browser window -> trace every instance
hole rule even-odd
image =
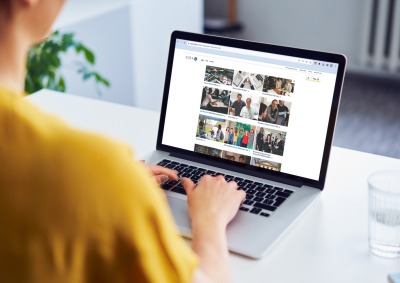
[[[162,144],[247,164],[269,170],[278,171],[318,181],[326,136],[338,65],[334,63],[317,61],[301,58],[182,40],[178,39],[176,43]]]

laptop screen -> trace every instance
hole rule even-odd
[[[338,68],[337,63],[238,48],[176,38],[162,140],[163,145],[194,152],[256,167],[266,172],[275,171],[313,180],[319,180]]]

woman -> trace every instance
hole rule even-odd
[[[234,136],[233,128],[231,128],[229,134],[228,140],[228,144],[231,144],[232,146],[233,142]]]
[[[261,151],[263,150],[264,134],[264,129],[262,128],[260,128],[258,135],[257,133],[256,142],[256,150]]]
[[[221,142],[225,141],[224,140],[224,136],[221,128],[221,126],[219,123],[216,135],[216,141]]]
[[[249,139],[247,148],[252,149],[253,149],[254,142],[255,136],[254,129],[251,129],[249,137]]]
[[[210,88],[209,87],[208,92],[206,96],[203,100],[201,105],[201,109],[206,110],[212,110],[212,105],[213,101],[212,94],[212,89]]]
[[[244,130],[240,129],[238,136],[236,145],[240,147],[241,147],[242,139],[243,135],[243,131]]]
[[[237,145],[238,137],[239,133],[238,135],[238,130],[236,127],[234,132],[233,139],[233,145]]]
[[[187,194],[193,234],[193,250],[189,249],[178,235],[164,196],[157,185],[167,178],[178,180],[177,172],[157,166],[146,166],[133,159],[129,149],[120,143],[98,135],[73,129],[57,118],[42,112],[23,98],[25,67],[28,49],[48,35],[51,26],[64,3],[64,0],[1,0],[0,6],[0,162],[5,165],[0,172],[0,215],[8,217],[0,217],[0,273],[2,282],[98,282],[106,280],[110,282],[230,282],[226,230],[226,226],[234,216],[245,195],[234,182],[227,183],[222,177],[205,176],[196,187],[190,179],[182,178],[182,184]]]
[[[242,138],[241,147],[246,148],[248,144],[249,140],[249,138],[248,131],[246,130]]]
[[[260,105],[259,113],[258,117],[258,121],[264,121],[265,123],[267,115],[268,108],[267,110],[267,105],[261,102]]]
[[[264,142],[263,149],[264,152],[270,153],[272,152],[272,148],[273,144],[272,146],[271,134],[268,134]]]

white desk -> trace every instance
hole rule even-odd
[[[367,241],[367,176],[374,171],[382,169],[400,169],[400,160],[334,147],[331,153],[326,185],[321,197],[273,248],[262,260],[252,260],[236,255],[231,255],[231,265],[235,282],[269,282],[274,283],[285,282],[292,283],[297,282],[308,283],[319,282],[346,283],[387,282],[387,274],[391,272],[400,272],[400,259],[394,260],[381,259],[369,253]],[[159,115],[155,112],[74,96],[46,91],[42,91],[27,98],[46,111],[56,114],[74,126],[103,133],[131,144],[139,158],[155,147]]]

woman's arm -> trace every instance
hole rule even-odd
[[[237,190],[237,184],[234,182],[227,183],[222,176],[213,177],[206,175],[201,180],[197,186],[189,179],[183,177],[182,184],[186,191],[188,198],[189,213],[192,221],[192,229],[193,237],[192,248],[198,255],[200,259],[200,265],[193,282],[199,282],[200,278],[212,282],[231,282],[229,263],[229,256],[227,242],[226,227],[236,214],[240,205],[244,200],[246,195],[243,190]]]

